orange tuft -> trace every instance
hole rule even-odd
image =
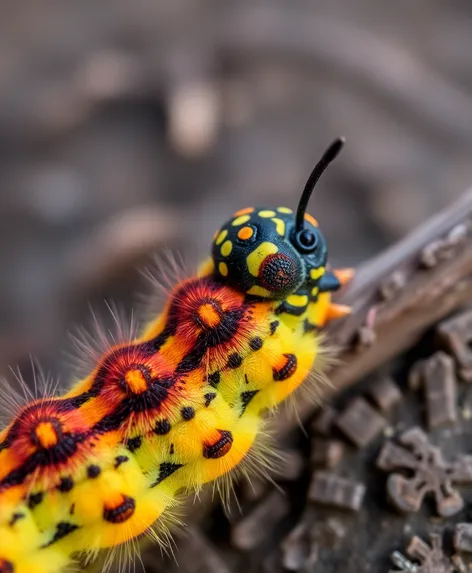
[[[348,316],[352,311],[351,307],[344,305],[333,303],[331,303],[328,308],[327,313],[326,319],[327,321],[331,320],[338,319]]]
[[[333,271],[334,274],[343,286],[350,282],[354,276],[356,271],[352,268],[345,268],[343,269],[338,269]]]

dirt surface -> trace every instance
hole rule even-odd
[[[141,1],[64,2],[53,0],[4,1],[0,26],[0,251],[0,367],[23,361],[31,351],[49,370],[64,373],[60,360],[65,332],[88,319],[87,302],[113,296],[128,308],[139,279],[134,269],[151,254],[168,247],[182,251],[192,267],[205,253],[216,226],[234,210],[248,204],[294,204],[315,160],[333,136],[344,133],[349,141],[345,151],[318,189],[311,206],[327,234],[334,263],[355,264],[401,236],[470,185],[472,70],[470,65],[472,12],[469,2],[401,1],[389,4],[366,0],[340,0],[279,2]]]

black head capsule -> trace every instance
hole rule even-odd
[[[327,256],[326,242],[315,219],[306,212],[307,205],[317,182],[322,174],[339,153],[344,144],[344,138],[339,137],[330,145],[314,168],[303,190],[296,212],[287,207],[269,208],[249,208],[236,212],[230,220],[216,233],[212,248],[212,258],[216,275],[235,288],[249,295],[272,299],[281,299],[306,287],[311,289],[319,283],[324,275]],[[325,282],[331,291],[340,286],[331,281]]]

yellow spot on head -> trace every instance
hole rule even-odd
[[[323,276],[325,269],[324,267],[321,267],[317,269],[311,269],[310,271],[310,275],[311,279],[316,280]]]
[[[299,307],[303,307],[307,305],[308,303],[308,298],[306,295],[302,295],[292,294],[287,297],[287,303],[293,306]]]
[[[285,232],[285,222],[281,219],[277,218],[273,218],[272,220],[275,224],[276,226],[276,230],[279,235],[284,236]]]
[[[225,229],[220,232],[215,241],[216,245],[220,245],[224,240],[228,234],[228,231]]]
[[[254,208],[250,207],[249,208],[245,208],[238,211],[234,213],[233,217],[238,217],[242,215],[246,215],[252,213],[254,210]]]
[[[304,216],[305,220],[306,220],[310,222],[313,226],[318,227],[319,225],[317,221],[314,217],[307,213],[306,212]]]
[[[258,285],[254,285],[247,291],[247,295],[248,294],[265,297],[269,297],[272,295],[269,291],[262,287]]]
[[[35,434],[38,441],[42,448],[49,448],[55,446],[58,442],[58,436],[55,428],[52,422],[48,421],[45,421],[38,424],[35,429]]]
[[[230,240],[226,240],[228,241],[225,241],[221,248],[221,255],[227,257],[225,256],[229,256],[232,250],[232,243]]]
[[[248,255],[247,260],[247,264],[249,272],[254,276],[257,277],[259,272],[260,267],[265,258],[269,255],[274,254],[278,252],[278,248],[275,244],[266,241],[260,244],[253,252]]]
[[[221,275],[226,277],[228,274],[228,268],[226,263],[222,262],[220,262],[218,268],[219,271]]]
[[[249,227],[250,226],[245,226],[239,230],[237,235],[239,239],[243,240],[247,240],[251,238],[253,236],[254,232],[253,228]]]
[[[206,303],[201,305],[198,309],[198,315],[202,323],[206,326],[212,328],[218,325],[221,321],[221,317],[217,310],[209,303]]]
[[[277,214],[274,211],[270,210],[263,210],[258,212],[258,215],[263,218],[268,218],[273,217]]]
[[[281,207],[277,208],[277,211],[281,213],[288,214],[292,214],[293,212],[293,210],[289,208],[285,207]]]
[[[243,224],[250,220],[250,216],[248,215],[241,215],[243,216],[239,216],[232,221],[232,226],[238,226]]]
[[[141,394],[147,390],[147,383],[145,378],[142,372],[138,369],[131,369],[126,372],[125,377],[125,381],[130,391],[136,394]]]

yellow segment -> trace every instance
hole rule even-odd
[[[260,244],[253,252],[248,255],[247,260],[248,269],[251,274],[256,277],[258,276],[259,270],[262,263],[267,256],[278,252],[278,247],[274,244],[267,241]]]
[[[311,269],[310,271],[310,275],[311,279],[316,280],[320,278],[324,273],[325,272],[325,268],[323,267],[321,267],[317,269]]]
[[[311,295],[314,297],[316,297],[319,293],[319,287],[313,287],[311,291]]]
[[[287,297],[287,303],[293,306],[299,307],[303,307],[307,305],[308,303],[308,298],[306,295],[302,295],[292,294]]]
[[[248,215],[244,215],[236,218],[232,221],[232,226],[238,226],[243,224],[250,220],[250,216]]]
[[[257,285],[253,285],[247,292],[249,294],[265,297],[270,297],[271,293],[267,290],[264,288]]]
[[[214,262],[212,258],[210,257],[201,264],[198,269],[197,275],[200,277],[208,275],[213,273],[214,269]]]
[[[39,442],[43,448],[49,448],[57,444],[58,440],[57,433],[52,423],[46,421],[38,424],[35,429],[35,434]]]
[[[226,263],[222,262],[220,262],[218,268],[221,275],[226,277],[228,274],[228,268]]]
[[[139,369],[133,369],[127,371],[125,375],[125,380],[128,387],[134,394],[141,394],[147,390],[147,384],[145,379],[142,373]]]
[[[289,208],[285,207],[281,207],[277,208],[277,211],[281,213],[288,214],[292,214],[293,212],[293,210]]]
[[[273,217],[277,214],[274,211],[270,210],[263,210],[258,212],[258,215],[263,218],[268,218]]]
[[[218,236],[215,242],[217,244],[215,245],[220,245],[225,239],[228,234],[228,232],[225,228],[225,230],[221,231]]]
[[[225,256],[229,256],[232,250],[232,243],[230,240],[226,240],[228,241],[225,241],[221,248],[221,255],[227,257]]]
[[[254,232],[253,228],[249,227],[250,226],[245,226],[239,230],[237,235],[239,239],[243,240],[247,240],[251,238],[253,236]]]
[[[285,232],[285,222],[282,220],[278,218],[272,218],[272,220],[275,224],[276,226],[276,230],[279,235],[284,236]]]

